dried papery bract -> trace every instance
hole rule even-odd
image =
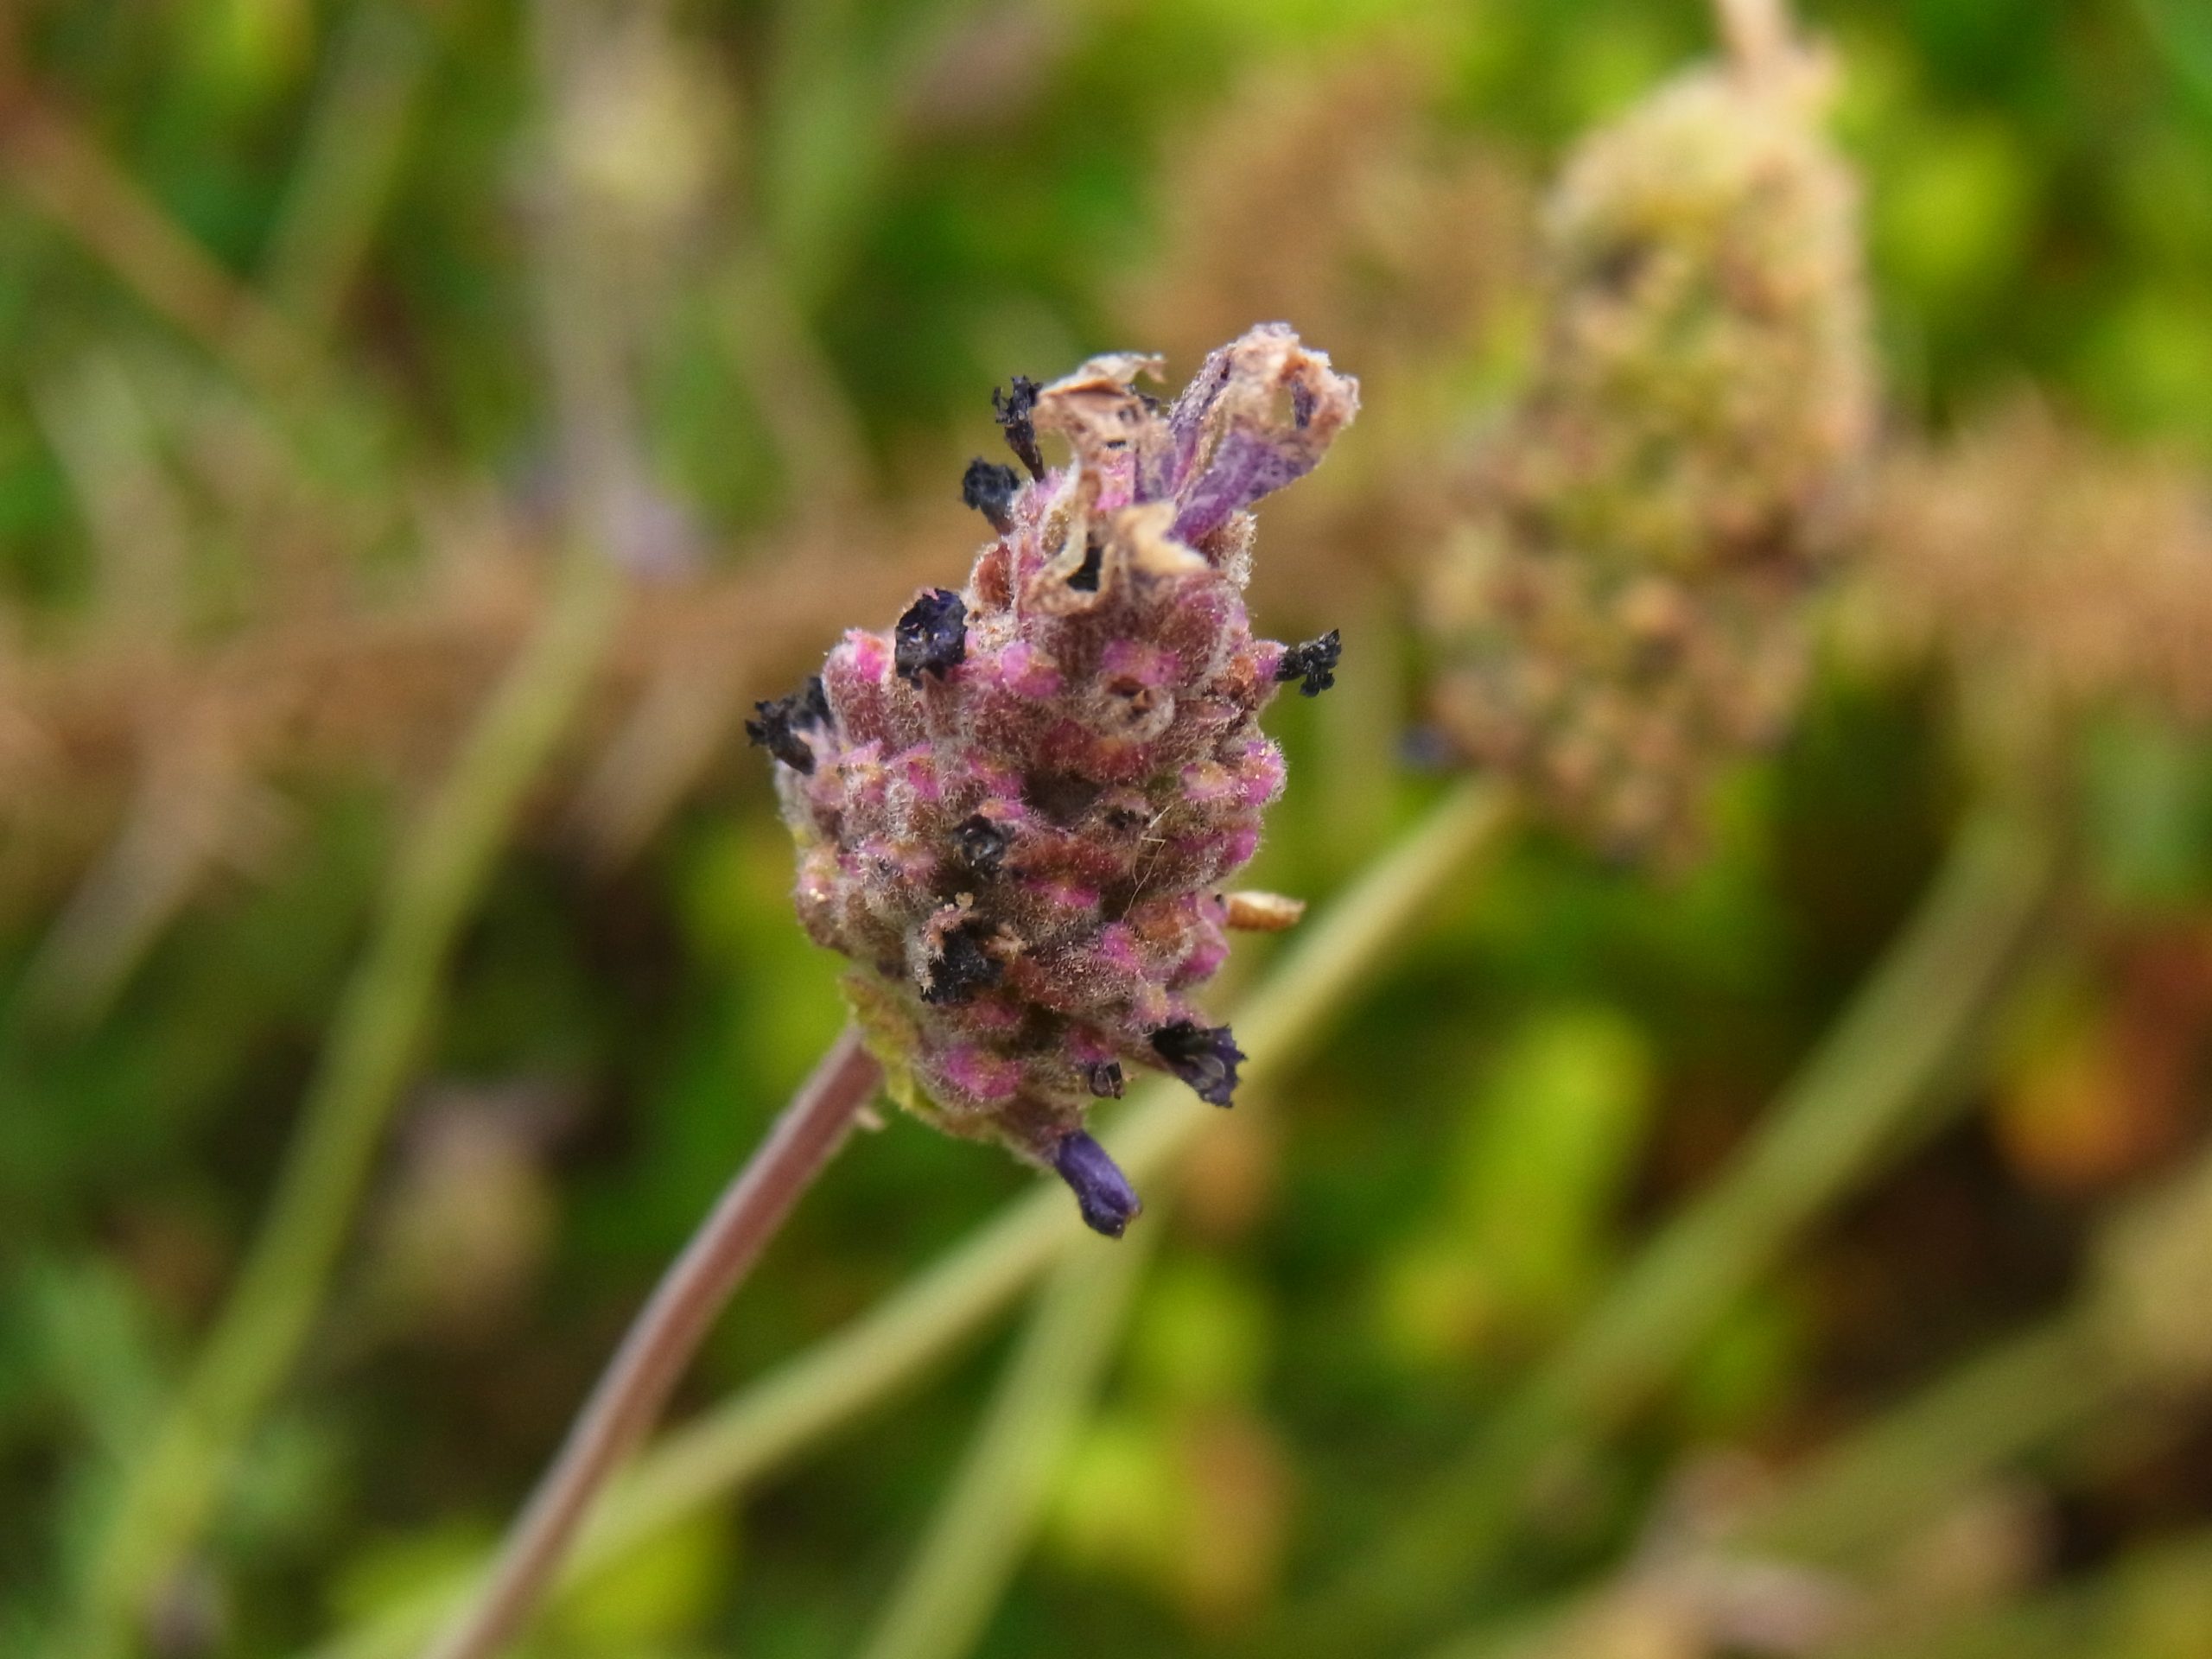
[[[1684,75],[1582,144],[1548,204],[1547,327],[1531,388],[1478,461],[1466,518],[1438,575],[1431,610],[1446,666],[1435,699],[1439,723],[1470,760],[1510,772],[1551,813],[1612,851],[1677,850],[1694,841],[1695,802],[1716,764],[1779,733],[1793,709],[1802,671],[1802,605],[1816,569],[1823,518],[1864,454],[1872,424],[1864,290],[1852,176],[1817,131],[1824,79],[1812,59],[1794,57],[1761,77],[1711,69]]]
[[[1872,493],[1867,554],[1855,594],[1861,635],[1892,653],[1940,654],[1955,670],[1980,740],[2001,745],[2030,742],[2093,711],[2117,706],[2197,726],[2212,721],[2212,493],[2201,469],[2159,454],[2123,455],[2067,430],[2039,406],[2023,403],[1991,417],[1946,445],[1899,452],[1884,464]]]
[[[783,809],[798,844],[798,910],[811,937],[853,960],[845,983],[858,1019],[901,1103],[954,1134],[994,1140],[1068,1180],[1092,1227],[1117,1234],[1136,1211],[1136,1197],[1084,1128],[1092,1102],[1122,1093],[1125,1065],[1166,1070],[1216,1105],[1231,1103],[1242,1052],[1187,999],[1225,957],[1224,882],[1257,848],[1262,810],[1282,789],[1283,760],[1256,717],[1281,684],[1325,690],[1338,659],[1333,635],[1294,649],[1253,638],[1243,603],[1255,502],[1311,470],[1357,409],[1357,386],[1281,326],[1268,326],[1214,353],[1172,407],[1137,388],[1155,359],[1106,356],[1043,388],[1019,379],[998,410],[1021,470],[971,465],[963,493],[995,530],[962,590],[925,589],[888,632],[849,632],[806,688],[760,710],[753,734],[775,756]],[[1039,439],[1065,441],[1069,464],[1046,467]]]

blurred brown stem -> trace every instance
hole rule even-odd
[[[675,1385],[722,1308],[794,1204],[842,1141],[857,1113],[874,1094],[882,1074],[849,1026],[801,1090],[657,1287],[579,1414],[557,1455],[507,1535],[496,1565],[473,1606],[429,1650],[431,1659],[486,1659],[505,1643],[543,1591],[596,1493],[657,1420]]]
[[[1847,1566],[1896,1541],[1940,1512],[1943,1505],[2032,1448],[2049,1444],[2126,1397],[2131,1384],[2125,1362],[2110,1352],[2085,1310],[2064,1311],[1983,1351],[1818,1459],[1782,1492],[1744,1518],[1724,1541],[1732,1553],[1755,1558],[1781,1557],[1820,1566]]]
[[[0,175],[34,208],[107,265],[141,300],[279,407],[289,406],[318,377],[321,366],[311,346],[293,326],[222,267],[94,143],[34,90],[10,57],[0,52]]]
[[[1755,77],[1764,74],[1789,48],[1792,33],[1786,0],[1713,0],[1719,29],[1732,60],[1745,74]]]

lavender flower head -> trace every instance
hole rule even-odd
[[[1231,1103],[1243,1054],[1187,1000],[1226,956],[1221,883],[1254,855],[1263,810],[1283,788],[1283,759],[1256,717],[1282,683],[1324,690],[1337,660],[1334,636],[1293,649],[1252,637],[1244,604],[1255,502],[1311,470],[1357,409],[1357,384],[1276,324],[1216,351],[1172,408],[1135,388],[1158,359],[1109,355],[1044,388],[1018,378],[997,410],[1022,471],[978,461],[962,491],[995,529],[962,590],[924,590],[888,632],[850,631],[800,693],[760,708],[748,731],[775,756],[783,810],[798,845],[798,910],[811,937],[852,959],[845,989],[894,1099],[951,1133],[998,1142],[1068,1180],[1087,1224],[1116,1236],[1139,1208],[1135,1192],[1084,1127],[1093,1101],[1122,1094],[1128,1065],[1167,1070],[1214,1105]],[[1065,440],[1070,463],[1047,467],[1039,435]]]

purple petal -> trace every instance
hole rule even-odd
[[[1225,1108],[1232,1105],[1240,1064],[1248,1058],[1236,1044],[1230,1027],[1204,1027],[1188,1020],[1174,1022],[1152,1033],[1152,1046],[1166,1067],[1208,1103]]]
[[[1238,429],[1226,435],[1203,472],[1183,489],[1171,535],[1187,544],[1203,539],[1237,512],[1311,472],[1322,457],[1319,449],[1300,439],[1284,444],[1262,433]]]
[[[1074,1192],[1083,1220],[1090,1229],[1109,1237],[1121,1237],[1129,1221],[1141,1211],[1141,1200],[1122,1171],[1101,1144],[1086,1132],[1077,1131],[1064,1138],[1054,1153],[1052,1166]]]

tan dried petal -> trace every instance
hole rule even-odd
[[[1233,930],[1270,933],[1287,931],[1301,919],[1307,906],[1305,900],[1258,889],[1229,893],[1224,898],[1227,925]]]

